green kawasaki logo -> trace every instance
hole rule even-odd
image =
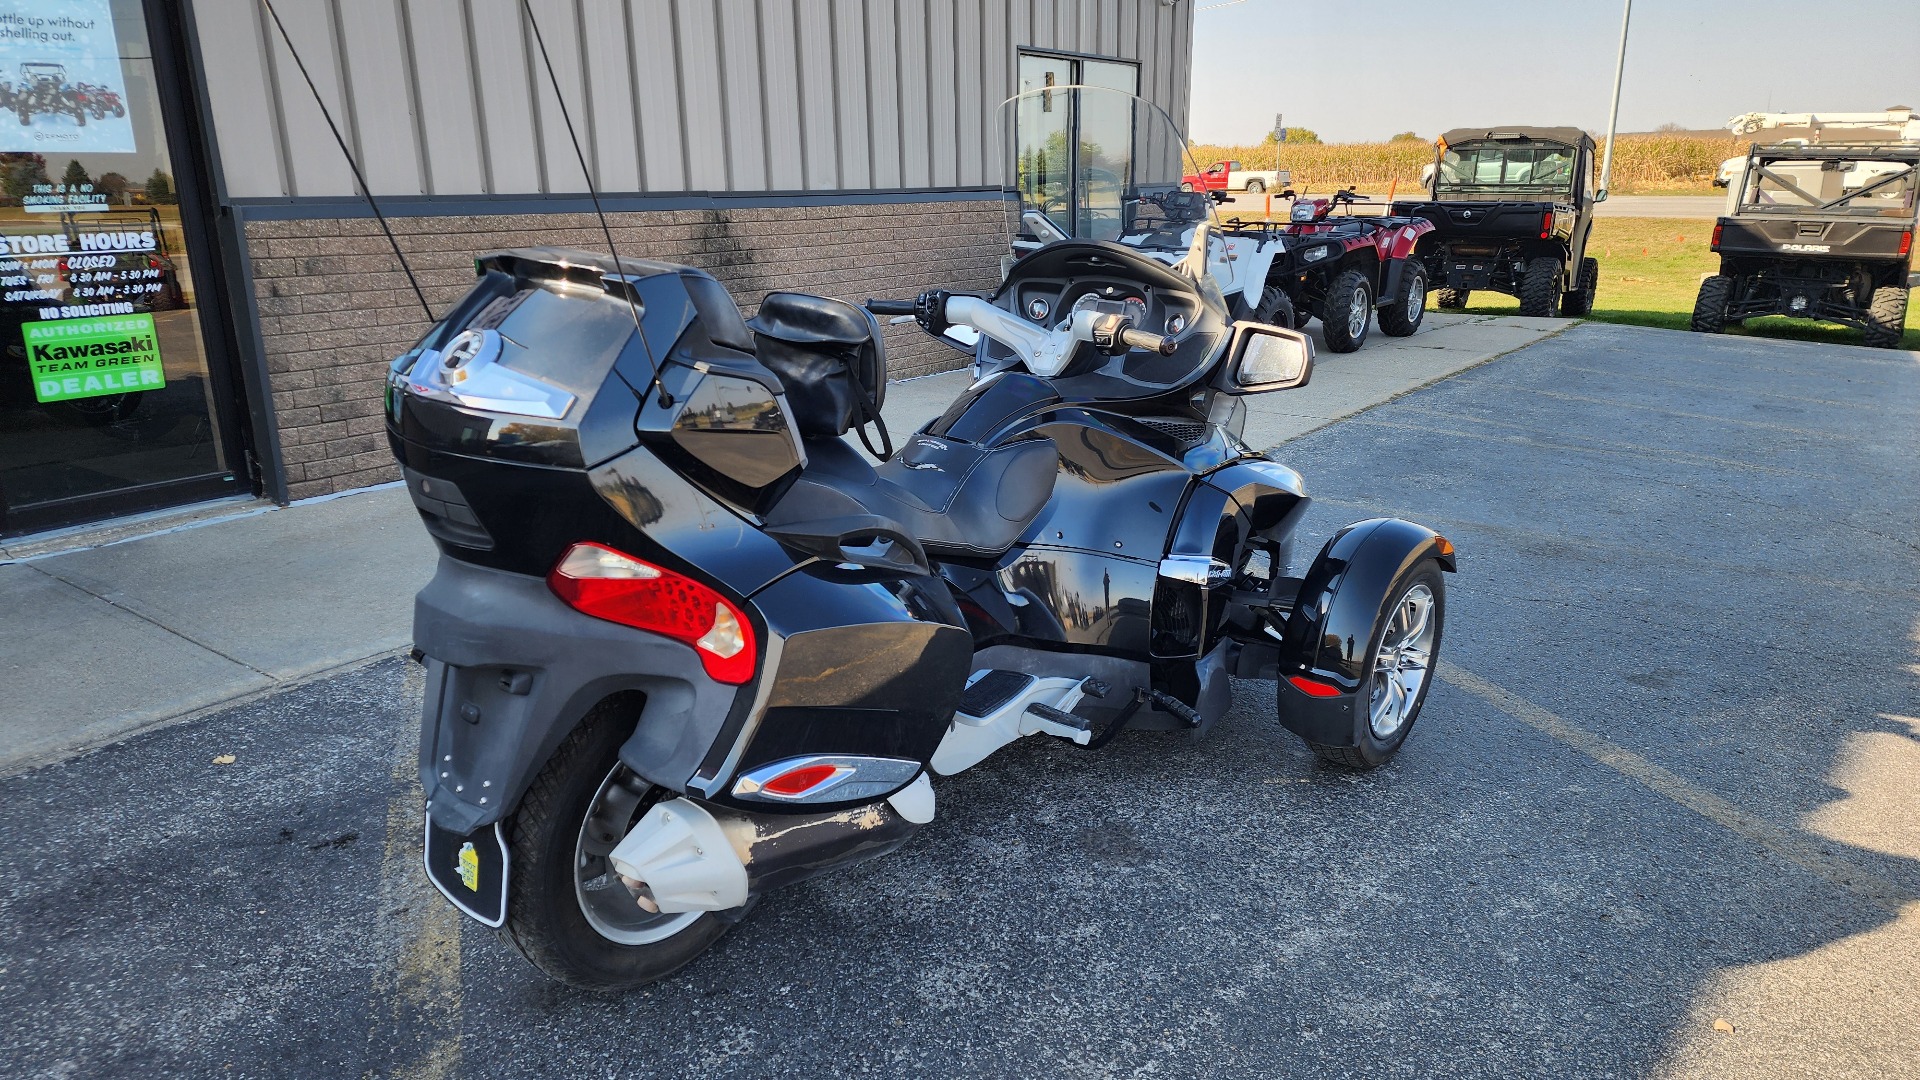
[[[99,318],[24,323],[23,331],[38,402],[51,402],[161,388],[165,379],[151,313]]]

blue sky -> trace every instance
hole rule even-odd
[[[1187,0],[1196,5],[1190,137],[1202,142],[1252,142],[1270,129],[1275,111],[1333,141],[1376,140],[1407,129],[1429,138],[1447,128],[1480,124],[1570,124],[1601,131],[1605,127],[1622,10],[1620,0],[1376,0],[1367,4],[1257,0],[1216,7],[1222,0]],[[1711,129],[1745,111],[1876,111],[1894,104],[1920,106],[1920,0],[1635,0],[1621,105],[1620,130],[1644,132],[1668,121]]]

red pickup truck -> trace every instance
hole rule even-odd
[[[1290,170],[1247,171],[1237,159],[1216,162],[1200,173],[1184,175],[1181,187],[1184,191],[1221,192],[1243,190],[1251,194],[1260,194],[1271,190],[1276,191],[1290,185]]]

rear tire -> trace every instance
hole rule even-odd
[[[507,830],[510,858],[507,920],[501,931],[522,955],[545,974],[578,988],[605,991],[633,989],[671,975],[705,951],[730,925],[713,912],[702,912],[662,938],[642,944],[622,944],[607,937],[588,920],[576,882],[581,838],[589,810],[619,763],[618,751],[630,732],[630,716],[618,708],[603,704],[590,712],[556,750],[527,791]],[[608,888],[625,890],[616,880]]]
[[[1874,291],[1868,314],[1864,343],[1870,347],[1897,348],[1904,334],[1909,292],[1902,286],[1884,286]]]
[[[1721,333],[1726,325],[1726,313],[1730,302],[1733,286],[1733,279],[1725,275],[1712,275],[1702,280],[1690,322],[1690,331],[1704,333]]]
[[[1194,186],[1190,183],[1184,182],[1180,186],[1180,190],[1184,192],[1191,192],[1195,190]]]
[[[1592,312],[1597,291],[1599,268],[1597,259],[1585,258],[1581,261],[1576,290],[1563,296],[1561,300],[1561,315],[1567,317],[1586,317]]]
[[[1358,720],[1358,745],[1343,748],[1308,743],[1316,755],[1329,762],[1359,770],[1378,768],[1392,758],[1404,743],[1431,687],[1444,626],[1445,590],[1441,566],[1429,557],[1409,568],[1396,580],[1376,618],[1365,654],[1371,668],[1354,707],[1364,713]],[[1382,653],[1389,654],[1390,664],[1382,665]],[[1417,674],[1417,686],[1407,686]]]
[[[1254,195],[1262,194],[1266,191],[1265,183],[1257,178],[1248,182],[1246,188],[1246,193]]]
[[[1378,318],[1380,328],[1387,336],[1404,337],[1414,335],[1424,318],[1427,284],[1426,271],[1419,263],[1410,261],[1403,270],[1398,287],[1390,303],[1379,311]]]
[[[1531,317],[1550,317],[1555,314],[1561,297],[1564,270],[1560,260],[1548,257],[1540,257],[1528,261],[1519,284],[1518,298],[1520,302],[1519,315]]]
[[[1437,290],[1437,306],[1444,310],[1458,310],[1463,309],[1467,306],[1472,290],[1444,288]]]
[[[1358,350],[1366,339],[1371,320],[1373,295],[1366,275],[1360,268],[1346,269],[1334,278],[1327,291],[1321,307],[1322,330],[1329,350],[1336,353],[1348,353]]]

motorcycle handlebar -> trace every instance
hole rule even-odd
[[[902,300],[882,300],[869,298],[864,303],[864,307],[876,316],[896,316],[905,315],[909,316],[917,314],[917,303],[914,299]]]
[[[1120,335],[1121,341],[1131,346],[1165,355],[1172,355],[1178,347],[1175,341],[1169,337],[1129,328],[1122,331]]]

